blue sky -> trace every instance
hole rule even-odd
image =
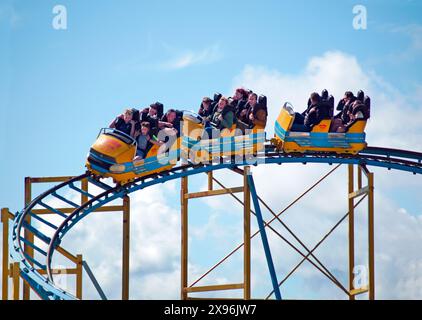
[[[399,88],[411,92],[416,84],[421,83],[421,66],[415,57],[395,63],[394,55],[409,49],[412,37],[395,30],[399,27],[420,23],[422,4],[417,1],[364,1],[368,11],[368,30],[358,32],[352,28],[352,11],[355,1],[263,1],[258,4],[252,1],[217,1],[209,2],[187,1],[148,2],[138,1],[60,1],[68,9],[68,29],[64,31],[54,30],[51,25],[55,1],[2,1],[1,30],[1,80],[2,113],[15,121],[6,121],[1,130],[15,139],[4,139],[2,148],[14,150],[6,160],[7,168],[22,168],[17,170],[6,170],[2,175],[10,187],[1,194],[2,200],[16,206],[15,196],[24,175],[42,175],[80,172],[85,154],[99,127],[107,125],[112,117],[126,106],[143,106],[160,99],[167,106],[196,109],[201,96],[229,90],[232,80],[246,64],[261,65],[291,73],[301,69],[308,58],[332,49],[345,51],[357,57],[364,67],[373,70]],[[162,66],[190,52],[198,53],[209,50],[210,63],[203,61],[185,68],[171,69]],[[17,142],[25,141],[24,147],[17,147]]]
[[[189,1],[81,1],[19,1],[3,0],[0,4],[0,110],[3,124],[0,128],[1,167],[0,205],[10,207],[12,211],[20,210],[23,202],[23,180],[25,176],[77,175],[84,171],[85,156],[99,129],[107,125],[113,117],[126,107],[142,107],[159,99],[167,108],[196,109],[202,97],[218,91],[229,94],[246,65],[276,70],[286,75],[295,75],[303,73],[309,60],[328,51],[339,51],[355,57],[364,71],[373,74],[402,95],[422,97],[422,1],[336,1],[332,0],[312,1]],[[356,31],[352,26],[353,15],[352,10],[357,3],[366,6],[368,15],[368,29]],[[53,7],[59,3],[67,8],[67,30],[52,29]],[[420,212],[421,206],[408,195],[418,195],[411,183],[403,186],[403,194],[411,209]],[[384,191],[394,198],[396,190],[392,188]],[[279,106],[283,101],[275,101],[272,105]],[[177,193],[172,199],[178,201]]]

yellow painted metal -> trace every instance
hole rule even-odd
[[[353,192],[349,193],[348,197],[350,198],[348,199],[356,198],[363,195],[367,194],[369,190],[368,186],[361,188],[360,189]]]
[[[209,191],[213,190],[213,172],[211,171],[207,173],[208,179],[208,191]]]
[[[74,268],[66,268],[56,269],[52,269],[52,274],[59,274],[74,275],[78,276],[79,271],[78,267]],[[47,273],[47,271],[43,269],[37,269],[37,272],[42,275],[46,275]],[[79,280],[77,279],[76,279],[77,281]]]
[[[9,231],[9,212],[8,208],[1,208],[1,220],[3,228],[2,229],[3,246],[2,247],[2,300],[8,300],[8,291],[9,285],[8,287],[9,267],[9,247],[8,243]]]
[[[32,183],[31,178],[27,177],[25,179],[25,195],[24,193],[25,201],[25,206],[27,206],[32,200]],[[23,287],[23,300],[29,300],[30,298],[30,288],[29,284],[25,281],[24,280]],[[25,229],[24,233],[24,237],[28,242],[33,243],[34,241],[34,235],[26,229]],[[29,257],[33,258],[34,256],[34,249],[30,246],[25,244],[24,247],[24,251]],[[26,222],[31,225],[31,217],[28,215],[26,218]],[[32,262],[31,265],[33,265]]]
[[[130,200],[129,196],[125,196],[123,200],[123,204],[124,208],[123,213],[123,239],[122,260],[122,300],[129,300],[129,281],[130,259]]]
[[[251,155],[264,150],[264,143],[248,143],[248,141],[253,139],[247,135],[254,133],[260,133],[264,134],[264,128],[261,126],[257,126],[243,135],[240,129],[236,129],[235,124],[230,130],[226,129],[222,130],[220,134],[221,138],[233,137],[236,143],[240,143],[244,142],[245,145],[251,145],[251,147],[232,151],[231,148],[215,148],[218,152],[210,153],[203,148],[199,148],[198,150],[192,150],[182,144],[181,149],[181,153],[183,157],[188,158],[195,163],[208,163],[222,156],[240,156]],[[188,137],[193,141],[198,141],[199,145],[207,146],[211,143],[220,146],[220,139],[214,139],[210,140],[208,139],[202,140],[204,131],[204,126],[189,116],[185,116],[183,126],[183,136]]]
[[[207,191],[185,194],[185,199],[190,199],[206,197],[213,196],[235,193],[239,193],[244,191],[243,187],[233,187],[235,188],[230,188],[222,189]]]
[[[312,132],[324,133],[328,133],[331,125],[331,120],[329,119],[323,119],[319,124],[315,125],[313,129],[312,128]]]
[[[340,154],[345,153],[355,154],[357,153],[366,147],[366,143],[351,143],[349,148],[331,148],[323,147],[301,146],[293,141],[284,141],[279,137],[275,136],[272,140],[273,144],[277,146],[277,148],[282,149],[287,153],[294,152],[317,151],[330,151],[335,152]],[[293,123],[294,115],[290,113],[286,108],[282,108],[279,115],[277,119],[278,124],[287,132],[290,130]],[[325,133],[329,133],[331,123],[330,119],[323,120],[317,125],[313,127],[312,132]],[[365,131],[366,121],[358,121],[349,128],[348,133],[361,133]],[[307,132],[301,133],[294,133],[300,136],[308,136],[311,134]]]
[[[250,191],[248,182],[247,177],[250,172],[250,167],[246,166],[244,169],[243,180],[244,204],[244,229],[243,233],[244,239],[244,271],[243,269],[244,276],[244,280],[243,293],[245,301],[251,299],[251,223],[250,216],[251,218],[250,201]]]
[[[36,183],[47,183],[62,182],[67,181],[73,178],[73,176],[58,176],[54,177],[29,177],[27,178],[31,184]]]
[[[355,251],[354,246],[355,242],[354,223],[354,198],[349,197],[348,202],[349,215],[348,216],[348,233],[349,239],[348,238],[349,249],[349,292],[354,291],[354,278],[355,256]],[[348,166],[348,191],[349,195],[354,192],[354,167],[351,163]],[[355,300],[355,295],[349,295],[349,300]]]
[[[185,198],[185,196],[188,192],[188,178],[184,176],[181,180],[181,241],[181,299],[186,300],[188,296],[185,290],[188,286],[188,199]]]
[[[82,299],[82,291],[83,275],[82,268],[83,260],[82,255],[77,255],[76,275],[76,296],[78,299]]]
[[[368,171],[365,166],[358,166],[357,175],[357,180],[358,190],[354,191],[354,166],[349,164],[349,196],[348,194],[349,202],[349,299],[354,300],[356,295],[367,292],[370,300],[375,300],[375,278],[374,273],[375,269],[374,264],[374,194],[373,192],[374,188],[374,174]],[[368,286],[363,288],[357,289],[353,288],[353,276],[354,278],[353,270],[355,266],[354,263],[354,208],[354,200],[357,196],[368,195],[368,270]],[[362,172],[366,175],[368,183],[367,186],[362,187]]]
[[[81,181],[81,189],[86,192],[89,192],[88,188],[89,188],[88,178],[87,180],[86,178]],[[83,204],[88,201],[88,196],[82,193],[81,194],[81,204]]]
[[[367,286],[360,288],[351,290],[350,293],[350,295],[354,296],[359,295],[365,293],[367,293],[369,290]]]
[[[111,177],[115,183],[123,184],[127,182],[132,181],[136,178],[172,169],[177,162],[178,161],[174,160],[164,167],[160,165],[158,169],[154,170],[146,171],[142,173],[136,174],[133,171],[125,173],[101,173],[93,169],[87,160],[86,165],[87,169],[98,176],[107,177]],[[109,148],[104,147],[105,139],[100,136],[92,147],[97,152],[113,158],[116,162],[116,164],[121,164],[133,161],[136,153],[136,147],[127,145],[118,147],[121,151],[120,155],[113,156],[119,152],[115,151],[111,152]],[[155,163],[159,164],[162,157],[165,157],[164,150],[154,145],[148,153],[145,159],[134,161],[133,163],[135,167],[144,165],[148,160],[151,164]],[[179,137],[171,147],[169,151],[174,151],[180,146],[181,138]],[[106,136],[107,139],[111,139],[111,144],[113,144],[116,139],[110,136]],[[150,158],[155,156],[158,158],[152,162]],[[124,143],[119,141],[119,145]]]
[[[95,209],[93,212],[116,212],[124,210],[123,206],[116,205],[114,206],[106,206]],[[34,209],[30,210],[35,214],[56,214],[47,209]],[[68,213],[72,213],[75,209],[76,208],[54,208],[57,210],[65,214]]]
[[[13,286],[13,290],[12,294],[13,300],[19,300],[20,294],[20,274],[19,263],[16,262],[11,264],[10,265],[11,274]]]
[[[243,283],[238,283],[240,284],[232,284],[216,285],[202,286],[190,287],[184,288],[184,292],[188,293],[197,292],[204,292],[215,291],[230,290],[241,289],[245,288]]]
[[[219,298],[213,297],[212,300],[222,300],[226,301],[227,300],[232,301],[230,300],[239,301],[243,299],[239,298]],[[210,298],[196,297],[188,297],[187,300],[210,300]]]
[[[3,224],[3,242],[2,275],[2,299],[8,300],[8,277],[13,278],[13,299],[19,299],[20,273],[19,264],[8,264],[8,227],[9,219],[14,220],[14,215],[6,208],[1,209],[1,220]],[[123,285],[123,299],[129,296],[129,233],[130,224],[129,220],[130,208],[130,201],[129,197],[125,197],[122,205],[107,206],[96,209],[94,212],[117,212],[122,211],[124,215],[123,222],[124,236],[127,240],[123,239],[123,277],[122,281]],[[75,268],[52,269],[53,273],[76,275],[76,297],[82,299],[82,255],[74,255],[59,245],[56,250],[76,265]],[[58,177],[27,177],[25,180],[25,203],[31,202],[31,189],[33,183],[46,183],[61,182],[69,180],[74,176],[60,176]],[[53,214],[49,209],[33,209],[31,212],[35,214]],[[23,291],[23,298],[30,299],[30,286],[23,280],[23,288],[28,285],[28,291]],[[84,179],[81,183],[81,189],[88,192],[88,180]],[[64,213],[70,213],[74,211],[74,208],[54,208]],[[25,234],[33,243],[34,239],[34,234],[27,229]],[[81,198],[81,203],[87,202],[88,197],[84,194]],[[46,274],[46,270],[36,270],[41,274]]]
[[[123,163],[132,161],[136,153],[136,145],[130,145],[110,135],[101,134],[92,146],[92,149],[102,154],[104,154],[115,159],[116,163]]]
[[[368,173],[368,184],[369,188],[368,199],[368,247],[369,255],[368,259],[369,269],[369,299],[374,301],[375,297],[375,272],[374,241],[374,173]]]

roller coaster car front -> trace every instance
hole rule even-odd
[[[297,152],[301,153],[308,152],[335,152],[339,154],[356,154],[367,146],[365,139],[365,134],[366,120],[360,119],[355,122],[345,133],[330,132],[331,123],[331,119],[324,119],[314,126],[310,132],[297,132],[291,131],[295,116],[295,112],[290,104],[286,103],[283,107],[275,123],[275,133],[274,137],[271,141],[277,148],[288,153]]]
[[[125,163],[132,162],[133,159],[136,153],[136,141],[131,137],[120,131],[106,128],[103,128],[91,148],[88,157],[86,165],[87,169],[96,176],[105,177],[110,177],[114,174],[118,174],[125,171]]]
[[[153,145],[150,147],[145,158],[140,160],[133,160],[136,154],[137,145],[135,140],[131,137],[122,132],[111,129],[102,129],[96,141],[91,148],[86,165],[88,169],[95,177],[104,178],[111,177],[115,183],[122,185],[132,181],[137,178],[171,169],[177,162],[179,157],[180,139],[174,136],[165,144],[161,146]]]

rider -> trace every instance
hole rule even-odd
[[[145,121],[141,123],[141,129],[135,133],[136,137],[137,145],[137,151],[134,160],[138,160],[143,159],[146,157],[148,149],[152,144],[160,146],[164,143],[162,142],[157,140],[153,137],[151,136],[150,131],[150,123]]]
[[[136,122],[132,119],[133,113],[132,109],[126,109],[122,114],[117,117],[110,123],[109,127],[111,128],[115,128],[115,129],[125,133],[133,137],[134,135]]]
[[[321,107],[320,102],[321,98],[319,94],[315,92],[313,92],[310,97],[310,104],[306,110],[301,114],[296,112],[293,124],[291,128],[291,131],[307,132],[311,131],[313,126],[317,123],[325,116],[322,108]]]
[[[211,108],[212,99],[208,97],[204,97],[202,100],[198,114],[204,119],[209,118],[212,114],[212,106]]]

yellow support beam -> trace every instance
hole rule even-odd
[[[368,247],[369,255],[368,259],[369,265],[369,300],[375,300],[375,272],[374,241],[374,174],[369,172],[367,176],[368,178],[369,195],[368,200]]]
[[[367,186],[365,187],[359,189],[359,190],[349,193],[348,198],[351,199],[356,198],[363,195],[367,194],[369,191],[369,187]]]
[[[116,205],[117,206],[107,206],[98,208],[93,211],[94,212],[112,212],[123,211],[125,207]],[[32,213],[37,214],[53,214],[55,213],[47,209],[34,209],[33,208]],[[76,209],[74,208],[54,208],[57,210],[61,212],[67,214],[67,213],[71,213]]]
[[[367,286],[360,288],[351,290],[350,293],[350,295],[354,296],[362,294],[368,292],[369,290]]]
[[[29,204],[32,200],[32,185],[31,180],[28,176],[25,179],[25,187],[24,192],[25,202],[25,206],[29,205]],[[29,285],[26,281],[24,281],[23,286],[23,300],[29,300],[30,298],[30,291],[31,289]],[[33,243],[34,243],[34,237],[33,233],[29,232],[29,230],[25,229],[24,233],[24,237],[28,242]],[[24,246],[24,251],[29,257],[33,258],[34,256],[34,249],[30,246],[26,244]],[[30,226],[31,223],[31,217],[28,215],[25,220]],[[33,265],[32,262],[31,265]]]
[[[76,275],[76,296],[78,299],[82,299],[82,287],[83,281],[82,283],[83,278],[82,277],[83,273],[82,266],[83,260],[82,255],[77,255],[77,264],[75,269]]]
[[[243,283],[238,283],[240,284],[231,284],[217,285],[201,286],[184,288],[183,292],[190,292],[188,293],[199,292],[220,291],[227,290],[232,290],[241,289],[245,288]]]
[[[190,199],[206,197],[211,196],[215,196],[222,195],[226,194],[239,193],[244,191],[243,187],[233,187],[235,188],[230,188],[214,190],[205,191],[192,193],[186,194],[184,195],[185,199]]]
[[[79,270],[78,270],[77,266],[76,268],[72,268],[56,269],[52,269],[52,274],[59,274],[74,275],[78,275]],[[47,271],[42,269],[37,269],[37,272],[42,275],[46,275],[47,273]]]
[[[188,200],[185,196],[188,192],[188,178],[184,176],[181,180],[181,299],[185,301],[188,297],[186,289],[188,286]]]
[[[207,173],[208,179],[208,191],[209,191],[213,190],[213,172],[211,171]]]
[[[354,246],[355,242],[354,227],[354,198],[349,197],[354,191],[354,167],[351,163],[348,166],[348,195],[349,193],[348,206],[349,211],[348,220],[348,234],[349,240],[348,238],[349,250],[349,292],[352,292],[354,289],[354,278],[355,256],[355,250]],[[355,300],[355,295],[349,295],[349,300]]]
[[[9,210],[6,208],[1,208],[1,220],[3,228],[2,237],[3,237],[2,258],[2,300],[8,300],[8,288],[9,266],[9,247],[8,243],[9,233]]]
[[[130,255],[130,199],[127,195],[123,199],[123,208],[124,206],[123,215],[123,233],[122,256],[122,300],[129,300],[129,273],[130,267],[129,269]]]
[[[67,181],[75,177],[73,176],[59,176],[55,177],[32,177],[28,178],[30,183],[47,183],[62,182]]]
[[[244,233],[243,231],[244,239],[244,288],[244,299],[248,301],[251,297],[251,221],[250,198],[250,191],[248,182],[247,177],[250,172],[250,166],[245,166],[243,174],[243,178],[244,206]]]
[[[10,264],[11,275],[13,284],[13,293],[12,291],[13,300],[19,300],[20,294],[20,274],[19,263],[15,262]]]

